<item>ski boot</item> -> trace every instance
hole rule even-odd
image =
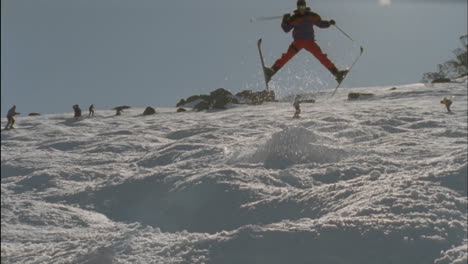
[[[341,70],[341,71],[335,68],[331,69],[330,70],[330,71],[334,76],[337,82],[340,83],[342,82],[344,78],[347,74],[350,71],[348,70]]]
[[[272,66],[271,68],[267,67],[265,67],[263,68],[265,77],[267,83],[271,80],[272,76],[276,74],[280,68],[276,66]]]
[[[339,73],[336,75],[335,76],[337,82],[340,83],[341,83],[349,71],[350,70],[342,70],[337,72]]]
[[[265,67],[263,68],[266,81],[267,82],[269,82],[274,74],[276,73],[274,69],[267,67]]]

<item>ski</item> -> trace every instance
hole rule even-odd
[[[362,55],[363,53],[363,48],[364,47],[360,46],[360,53],[355,59],[351,65],[348,69],[348,71],[341,82],[339,82],[332,94],[331,97],[333,97],[337,90],[340,86],[341,84],[347,76],[351,70],[352,68],[356,63]]]
[[[264,59],[262,53],[261,47],[262,39],[260,38],[257,43],[257,45],[259,53],[262,69],[263,74],[264,76],[266,88],[267,92],[269,90],[269,86],[267,78],[265,74],[265,66]]]

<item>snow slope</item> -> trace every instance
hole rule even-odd
[[[74,120],[71,113],[17,118],[17,129],[1,132],[1,263],[275,263],[370,264],[467,263],[467,245],[467,78],[448,84],[398,86],[396,90],[385,87],[341,89],[329,100],[329,92],[316,93],[317,104],[302,104],[301,119],[291,119],[294,111],[291,102],[270,103],[259,106],[239,106],[223,111],[175,113],[176,108],[159,108],[156,116],[140,116],[144,109],[131,109],[116,117],[113,111],[96,111],[99,116]],[[377,95],[367,100],[347,101],[346,95],[351,92],[371,92]],[[439,101],[446,96],[454,96],[453,114],[448,114]],[[2,117],[2,128],[7,121]]]

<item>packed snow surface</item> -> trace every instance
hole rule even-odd
[[[467,78],[447,84],[426,85],[420,84],[392,87],[340,89],[332,99],[329,91],[314,94],[316,104],[302,104],[301,118],[294,120],[292,102],[269,103],[258,106],[240,105],[221,111],[175,113],[176,108],[157,108],[157,115],[142,116],[143,108],[126,110],[121,116],[115,116],[113,111],[96,111],[97,116],[75,120],[72,113],[17,118],[17,129],[1,132],[1,263],[254,263],[387,264],[467,263]],[[353,101],[347,101],[347,92],[374,92],[374,97]],[[451,115],[440,102],[444,96],[453,99]],[[2,117],[2,128],[7,121]]]

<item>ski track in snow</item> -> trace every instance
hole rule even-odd
[[[114,111],[96,111],[98,116],[75,121],[70,113],[17,118],[17,129],[1,132],[1,263],[323,263],[327,264],[358,263],[440,263],[467,263],[467,124],[467,78],[449,84],[397,86],[396,91],[386,87],[339,89],[334,98],[328,100],[329,92],[316,93],[317,104],[302,104],[301,119],[291,119],[294,112],[291,102],[268,103],[260,106],[238,106],[222,111],[176,113],[174,108],[158,108],[155,116],[140,116],[144,109],[128,109],[120,116],[113,116]],[[371,92],[377,95],[367,100],[345,101],[349,91]],[[453,114],[448,114],[439,102],[444,96],[454,96]],[[2,128],[7,121],[2,117]]]

